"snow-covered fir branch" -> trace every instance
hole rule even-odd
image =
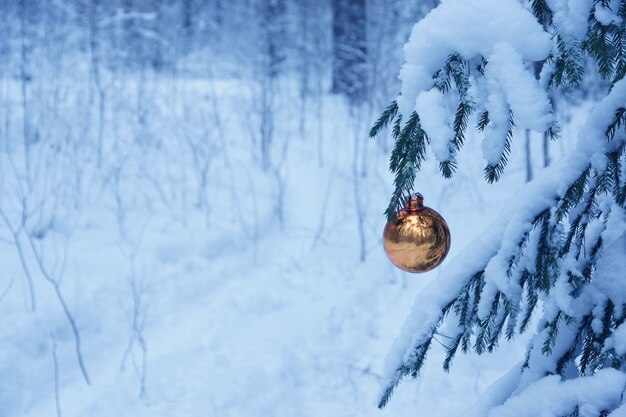
[[[539,324],[517,371],[517,379],[478,415],[507,415],[550,416],[607,415],[622,405],[626,367],[626,290],[622,282],[626,271],[626,155],[626,71],[626,1],[504,0],[447,0],[416,24],[404,51],[406,60],[401,72],[402,90],[371,132],[373,136],[386,124],[393,124],[392,136],[397,140],[389,168],[396,174],[395,191],[386,214],[390,217],[404,202],[403,198],[417,182],[416,175],[426,155],[424,147],[429,144],[444,176],[451,176],[473,114],[477,131],[482,131],[486,181],[497,181],[506,167],[515,125],[556,138],[560,124],[549,95],[583,88],[586,79],[598,80],[606,95],[596,103],[579,135],[576,148],[569,157],[543,171],[512,200],[500,218],[480,237],[441,271],[441,278],[421,293],[388,357],[380,407],[384,407],[403,376],[418,377],[439,327],[456,330],[449,337],[443,367],[448,370],[457,351],[492,352],[502,338],[510,339],[528,330],[535,319]],[[557,399],[537,401],[547,388]],[[411,115],[408,123],[402,124],[405,115]]]

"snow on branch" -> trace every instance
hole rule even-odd
[[[608,414],[603,411],[616,408],[620,403],[620,397],[626,384],[626,374],[613,369],[603,369],[593,377],[585,377],[577,379],[562,381],[560,377],[555,375],[544,377],[520,393],[510,398],[503,404],[492,409],[489,415],[493,417],[534,417],[538,416],[551,417],[558,417],[566,415],[595,416]]]
[[[623,254],[626,249],[626,233],[624,225],[610,223],[614,217],[623,222],[623,208],[613,208],[605,231],[600,227],[586,235],[588,226],[596,224],[589,213],[597,203],[598,188],[607,166],[606,155],[616,148],[624,147],[625,137],[614,134],[610,138],[607,129],[621,117],[620,109],[626,101],[626,80],[616,82],[610,93],[595,106],[579,136],[576,149],[569,157],[543,171],[541,176],[523,188],[495,223],[442,270],[441,277],[420,294],[399,336],[387,357],[380,408],[386,404],[399,380],[406,375],[417,376],[425,360],[431,340],[449,312],[453,311],[459,320],[460,332],[454,337],[444,364],[446,368],[460,344],[467,350],[469,334],[476,328],[474,347],[478,352],[491,351],[503,331],[504,324],[508,319],[507,338],[524,331],[537,302],[537,294],[556,292],[555,302],[543,305],[546,315],[545,327],[535,338],[525,365],[530,368],[537,362],[545,365],[526,380],[528,384],[548,373],[560,372],[575,359],[577,349],[582,349],[581,367],[597,367],[601,360],[595,342],[603,342],[611,333],[595,323],[603,317],[622,317],[621,305],[626,301],[617,285],[623,281],[616,275],[623,273]],[[577,237],[575,244],[568,243],[568,239],[560,239],[557,224],[563,216],[559,211],[570,212],[578,206],[569,200],[582,195],[584,221],[576,223],[577,215],[573,211],[573,238]],[[589,286],[592,270],[584,267],[577,285],[566,261],[560,275],[555,260],[560,256],[579,258],[582,250],[589,253],[578,262],[597,264],[594,285]],[[524,301],[528,304],[525,317],[518,329],[517,316]],[[578,310],[573,310],[561,302],[579,296]],[[601,239],[609,243],[611,249],[606,250],[595,259]],[[593,184],[586,182],[591,170],[598,179]],[[567,276],[567,285],[557,285],[559,277]],[[553,355],[553,360],[545,362],[545,354]],[[528,292],[527,299],[521,298],[524,287]],[[590,247],[584,250],[585,236]],[[575,290],[578,284],[587,292]],[[585,340],[590,340],[583,347],[577,347]]]
[[[450,55],[458,53],[465,61],[492,55],[496,44],[505,43],[515,50],[524,61],[541,61],[549,56],[553,44],[550,37],[527,9],[516,0],[449,0],[444,2],[414,26],[409,42],[403,47],[406,61],[401,70],[400,77],[402,84],[401,94],[398,100],[400,114],[409,114],[413,111],[417,97],[420,93],[431,89],[433,82],[433,74],[443,66]]]
[[[400,94],[375,124],[370,133],[374,137],[386,124],[394,122],[395,155],[415,154],[416,158],[406,160],[406,164],[391,164],[389,169],[396,174],[395,191],[386,212],[388,219],[392,219],[397,209],[402,206],[403,195],[412,192],[411,188],[425,155],[424,151],[411,151],[411,147],[430,145],[444,177],[451,177],[457,166],[456,156],[464,142],[471,115],[479,111],[478,130],[485,132],[483,150],[486,161],[485,176],[489,182],[498,181],[507,163],[515,126],[548,133],[553,138],[557,131],[545,86],[551,79],[540,84],[528,64],[548,59],[553,51],[553,40],[528,9],[516,0],[446,0],[414,26],[409,40],[404,48],[405,62],[400,72],[402,86]],[[559,75],[558,65],[576,68],[572,60],[556,59],[553,74]],[[405,141],[413,133],[420,141]],[[579,74],[573,69],[571,78]]]
[[[541,132],[546,131],[553,121],[551,111],[551,105],[546,91],[540,87],[534,76],[525,68],[522,56],[509,43],[496,43],[492,53],[487,59],[489,64],[486,68],[486,75],[488,79],[500,86],[513,113],[518,124],[526,128]]]
[[[545,0],[552,11],[553,17],[553,22],[559,33],[566,43],[570,45],[581,41],[586,36],[587,21],[594,2],[593,0]]]

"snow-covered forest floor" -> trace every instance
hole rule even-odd
[[[64,416],[346,416],[413,415],[450,416],[473,403],[491,382],[513,365],[508,358],[523,356],[523,339],[489,356],[458,356],[449,375],[441,371],[441,350],[437,345],[421,381],[402,384],[385,411],[376,408],[382,366],[387,352],[421,288],[437,278],[438,270],[418,276],[395,270],[382,252],[381,235],[393,178],[388,172],[389,145],[367,139],[367,130],[381,108],[350,111],[341,97],[326,95],[302,107],[297,90],[288,80],[276,86],[270,166],[263,170],[260,158],[260,110],[254,83],[237,80],[208,80],[146,76],[141,82],[132,76],[110,87],[100,124],[95,98],[73,93],[71,83],[52,84],[32,105],[30,130],[37,138],[29,148],[30,166],[25,166],[22,145],[11,140],[23,130],[23,115],[18,98],[19,84],[8,78],[0,81],[3,107],[0,143],[0,207],[4,219],[0,229],[0,416],[52,416],[58,406]],[[454,179],[442,180],[432,156],[420,174],[418,186],[427,204],[447,219],[452,235],[451,258],[478,236],[525,182],[523,132],[516,132],[512,157],[502,180],[492,186],[483,182],[481,145],[470,137]],[[573,114],[560,142],[550,144],[552,159],[563,157],[574,139],[579,118]],[[89,384],[79,368],[75,337],[68,313],[80,334],[80,350]],[[541,165],[541,137],[535,133],[532,144],[536,171]],[[80,142],[83,137],[97,137],[99,131],[103,140],[100,162],[96,144]]]

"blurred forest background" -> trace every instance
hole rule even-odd
[[[131,198],[124,188],[140,193],[146,204],[176,205],[184,209],[193,204],[205,213],[208,224],[224,212],[213,204],[211,183],[219,180],[214,173],[228,171],[230,148],[237,136],[237,147],[246,146],[252,161],[276,184],[276,216],[282,224],[284,162],[294,139],[316,141],[315,152],[310,155],[321,167],[334,151],[332,141],[342,136],[351,143],[355,138],[341,131],[327,137],[329,100],[341,100],[345,114],[339,116],[350,130],[367,128],[374,116],[395,95],[402,48],[412,24],[434,6],[435,1],[290,1],[284,0],[200,1],[196,0],[46,1],[3,1],[0,44],[3,106],[2,148],[13,175],[2,178],[18,190],[26,213],[43,204],[80,205],[92,189],[114,191],[119,217],[125,210],[126,200]],[[63,208],[40,211],[38,222],[41,235]],[[360,169],[364,172],[368,165],[367,145],[356,143]],[[242,187],[233,187],[231,201],[241,197]]]
[[[5,0],[0,2],[0,342],[0,416],[178,416],[316,416],[380,415],[375,405],[383,359],[417,290],[436,277],[436,271],[417,278],[395,270],[383,256],[380,238],[393,179],[387,170],[390,139],[367,140],[368,128],[397,92],[402,48],[414,23],[437,3],[432,0]],[[482,163],[462,165],[453,180],[440,180],[435,162],[420,173],[427,204],[447,217],[453,236],[452,256],[481,231],[504,200],[548,160],[540,136],[532,144],[523,131],[515,134],[528,152],[516,152],[501,183],[489,186],[482,182]],[[470,357],[452,379],[430,378],[429,388],[406,384],[384,414],[433,411],[443,404],[460,409],[502,371],[490,368],[483,358]],[[482,158],[479,147],[470,143],[460,162]],[[566,150],[567,141],[553,147],[554,158]],[[436,396],[443,390],[457,397]]]

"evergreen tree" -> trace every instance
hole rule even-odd
[[[444,269],[439,280],[421,294],[387,360],[385,384],[378,407],[384,407],[403,376],[418,377],[434,337],[445,324],[448,343],[443,368],[448,371],[457,352],[491,353],[502,339],[511,339],[539,322],[524,356],[476,415],[536,415],[578,416],[611,416],[626,412],[623,402],[626,385],[626,167],[626,80],[626,0],[593,0],[574,2],[551,0],[447,0],[417,24],[405,49],[401,95],[387,107],[369,133],[374,137],[389,124],[395,143],[389,166],[395,177],[395,189],[385,215],[391,220],[413,190],[427,146],[431,147],[444,177],[452,176],[457,165],[456,158],[473,126],[483,138],[483,151],[487,164],[484,171],[487,182],[498,181],[506,166],[515,126],[542,132],[556,140],[560,123],[548,97],[562,95],[564,90],[579,90],[591,80],[602,90],[578,137],[576,150],[561,162],[545,169],[521,191],[505,215]],[[543,64],[539,80],[534,77],[534,63]]]

